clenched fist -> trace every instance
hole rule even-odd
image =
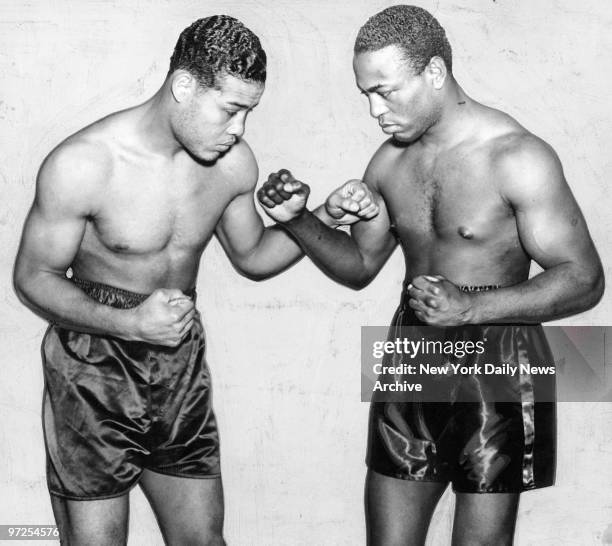
[[[158,345],[177,347],[192,328],[196,312],[194,301],[177,289],[157,289],[143,302],[138,306],[130,310],[132,314],[132,332],[131,339]]]
[[[325,205],[328,214],[335,219],[337,224],[344,225],[352,224],[360,220],[367,220],[376,216],[379,212],[379,208],[371,191],[361,180],[353,179],[336,189],[327,199]]]
[[[279,172],[270,174],[267,180],[257,193],[258,198],[265,212],[273,219],[278,222],[283,223],[287,222],[295,218],[301,214],[305,208],[310,191],[309,186],[300,181],[296,180],[290,172],[282,168]]]
[[[432,276],[428,275],[420,275],[412,280],[407,289],[410,296],[409,305],[415,311],[415,315],[422,321],[429,325],[436,326],[456,326],[471,323],[471,312],[472,296],[460,289],[441,275]]]

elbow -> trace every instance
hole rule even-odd
[[[581,311],[585,311],[592,308],[598,304],[602,298],[605,290],[605,279],[603,269],[600,263],[598,266],[586,274],[585,275],[582,281],[583,293],[583,303]]]
[[[20,302],[31,310],[36,312],[39,307],[38,303],[48,290],[45,283],[47,273],[35,266],[24,261],[20,261],[19,257],[13,269],[13,288],[16,295]]]
[[[26,291],[24,287],[18,280],[19,279],[14,278],[13,281],[13,287],[14,291],[17,296],[18,299],[22,304],[27,305],[28,300],[26,295]]]
[[[350,278],[349,280],[345,280],[344,283],[345,285],[354,290],[361,290],[367,286],[371,283],[375,276],[366,272],[364,272],[358,276]]]
[[[13,289],[19,301],[28,308],[32,308],[32,296],[31,298],[33,284],[31,277],[20,271],[16,268],[13,275]]]
[[[369,261],[362,259],[360,263],[351,262],[342,264],[341,268],[336,274],[335,280],[336,280],[354,290],[361,290],[370,284],[377,274],[381,267],[370,263]]]
[[[20,302],[27,305],[28,298],[27,300],[28,285],[27,281],[29,277],[24,270],[24,268],[17,262],[14,267],[13,274],[13,288]]]
[[[246,278],[252,281],[259,282],[270,278],[281,272],[274,270],[265,270],[255,266],[247,261],[234,261],[232,264],[237,273]]]
[[[370,282],[366,282],[358,283],[352,282],[350,283],[345,283],[348,287],[352,289],[352,290],[359,291],[366,287],[369,283]]]
[[[590,277],[588,284],[588,296],[587,294],[588,305],[587,310],[598,304],[601,300],[605,291],[605,278],[603,270],[600,264],[595,273]]]
[[[252,281],[259,282],[263,281],[275,275],[271,273],[264,273],[237,268],[238,273],[242,276]]]

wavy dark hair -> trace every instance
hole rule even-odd
[[[181,32],[170,61],[169,74],[178,69],[185,69],[195,76],[201,86],[209,88],[218,86],[218,77],[228,74],[246,81],[264,83],[266,78],[266,55],[257,36],[242,23],[235,18],[225,15],[214,15],[196,21]]]

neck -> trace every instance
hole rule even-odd
[[[184,149],[178,141],[173,131],[170,119],[171,98],[164,84],[153,97],[138,107],[141,111],[141,115],[137,123],[137,130],[146,148],[155,154],[163,155],[168,157],[172,157]]]
[[[446,85],[444,92],[444,96],[437,119],[433,125],[427,129],[420,139],[422,144],[439,148],[449,147],[465,138],[466,134],[470,132],[471,123],[469,121],[474,110],[475,102],[469,97],[465,93],[455,80],[451,79]]]

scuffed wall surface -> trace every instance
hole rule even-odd
[[[311,185],[313,205],[343,180],[361,176],[368,159],[383,139],[354,85],[351,64],[352,41],[361,23],[390,2],[354,0],[349,2],[271,0],[249,1],[1,1],[0,6],[0,233],[2,253],[0,257],[0,353],[2,377],[0,384],[0,524],[53,522],[44,479],[44,455],[40,417],[42,382],[39,348],[45,324],[19,304],[9,280],[22,222],[33,197],[35,173],[46,154],[66,136],[107,113],[144,101],[160,86],[178,33],[194,19],[214,13],[228,13],[241,19],[259,35],[269,56],[269,81],[261,104],[250,116],[246,137],[258,158],[262,180],[271,171],[285,166]],[[337,286],[305,261],[276,279],[256,284],[237,276],[215,241],[204,254],[198,288],[208,339],[208,358],[214,376],[216,410],[221,430],[228,544],[243,545],[354,545],[365,543],[362,504],[367,406],[360,403],[359,326],[387,324],[396,304],[403,272],[402,258],[396,253],[373,284],[359,293]],[[609,105],[612,4],[600,1],[457,0],[416,3],[432,11],[446,28],[454,50],[456,77],[471,97],[506,111],[553,146],[562,159],[568,180],[582,207],[610,278],[612,247],[609,146],[612,139],[612,116]],[[611,404],[563,404],[559,408],[557,487],[522,496],[516,545],[563,545],[612,544]],[[141,492],[133,491],[130,545],[162,544],[156,524]],[[433,520],[429,544],[449,543],[453,495],[447,494]],[[568,324],[611,324],[612,306],[608,296],[594,311],[564,321]]]

